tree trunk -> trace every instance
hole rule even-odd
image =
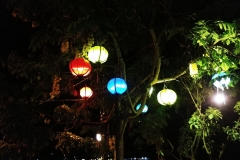
[[[116,130],[117,131],[116,134],[116,160],[124,160],[124,133],[127,123],[127,119],[121,118],[123,119],[116,122],[119,123],[115,126],[117,127]]]

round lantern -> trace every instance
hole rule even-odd
[[[91,89],[92,88],[86,87],[82,87],[84,88],[80,89],[80,96],[83,98],[88,98],[92,96],[93,92]]]
[[[95,47],[91,47],[88,52],[88,57],[90,61],[94,63],[98,62],[103,63],[107,60],[108,56],[108,52],[104,47],[100,46],[93,46]]]
[[[148,107],[149,106],[145,105],[143,111],[142,109],[142,113],[146,113],[148,111]],[[141,104],[139,104],[136,106],[136,110],[139,110],[141,106]]]
[[[76,76],[87,76],[91,71],[91,66],[89,62],[90,61],[85,60],[87,59],[81,58],[76,58],[69,63],[69,68],[72,74]]]
[[[125,81],[121,78],[114,78],[110,80],[107,85],[107,88],[111,94],[117,94],[115,93],[119,94],[123,94],[127,89],[127,85]]]
[[[162,105],[170,105],[174,104],[177,98],[177,96],[175,92],[173,90],[169,89],[164,89],[160,91],[157,95],[158,102]]]

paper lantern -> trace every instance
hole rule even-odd
[[[76,58],[69,63],[69,68],[71,72],[74,76],[87,76],[91,71],[91,66],[88,60],[87,60],[83,58]]]
[[[222,73],[218,73],[213,76],[212,79],[214,81],[213,84],[216,88],[220,88],[220,89],[224,90],[224,88],[227,88],[228,90],[228,86],[231,80],[230,79],[225,72],[220,72]]]
[[[149,106],[145,105],[143,111],[142,109],[142,113],[146,113],[148,111],[148,107]],[[141,106],[141,104],[139,104],[136,106],[136,110],[139,110]]]
[[[100,46],[93,46],[95,47],[91,47],[88,52],[88,57],[90,61],[94,63],[98,62],[102,63],[106,62],[106,61],[108,57],[108,52],[104,47]]]
[[[93,92],[91,89],[92,88],[86,87],[82,87],[84,88],[80,89],[80,96],[83,98],[88,98],[92,96]]]
[[[164,89],[160,91],[157,95],[158,102],[162,105],[170,105],[174,104],[177,98],[177,96],[175,92],[173,90],[169,89]]]
[[[189,67],[190,75],[191,77],[195,77],[198,73],[198,68],[196,63],[191,63],[190,65],[189,63]]]
[[[107,85],[107,88],[111,94],[123,94],[127,89],[127,85],[125,81],[126,80],[124,80],[121,78],[114,78],[110,80]]]

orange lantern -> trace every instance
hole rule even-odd
[[[83,58],[76,58],[69,63],[69,68],[71,72],[74,76],[87,76],[91,71],[91,66],[88,60],[87,60]]]
[[[80,96],[83,98],[88,98],[92,96],[93,92],[91,89],[92,88],[86,87],[82,87],[84,88],[80,89]]]

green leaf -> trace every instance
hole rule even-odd
[[[238,55],[240,52],[240,47],[239,47],[235,49],[233,53],[236,55]]]
[[[226,71],[230,68],[229,67],[226,63],[222,63],[221,66],[222,70]]]
[[[208,117],[210,120],[213,119],[213,114],[209,114]]]
[[[195,62],[197,63],[197,65],[201,67],[202,66],[202,62],[203,61],[199,60]]]

